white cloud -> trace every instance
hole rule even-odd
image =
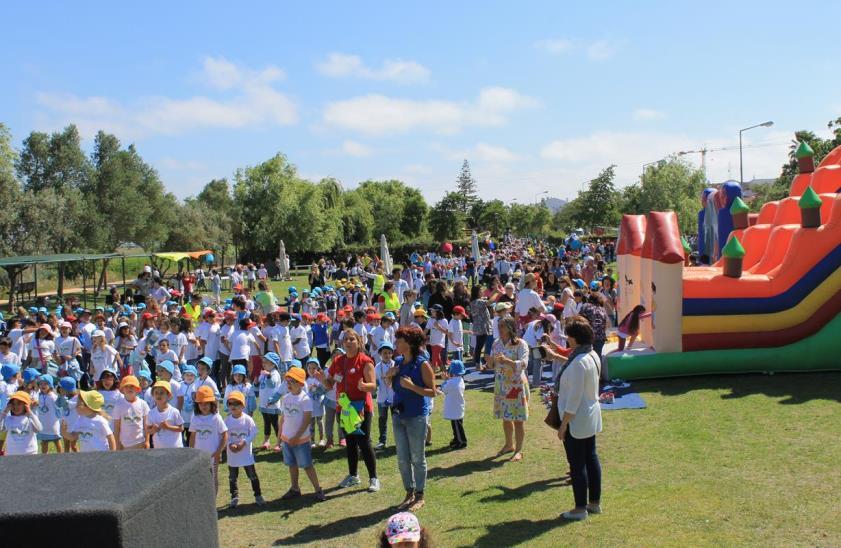
[[[587,55],[590,60],[604,60],[613,56],[616,52],[616,46],[605,40],[602,40],[591,43],[587,48]]]
[[[501,163],[512,162],[518,160],[519,156],[503,146],[496,146],[485,143],[480,143],[476,145],[475,150],[476,156],[483,161],[493,163]]]
[[[327,76],[336,78],[343,77],[353,77],[374,80],[390,81],[404,84],[425,82],[429,80],[430,70],[416,61],[399,59],[385,60],[379,69],[368,67],[360,57],[356,55],[340,53],[330,53],[326,60],[316,65],[317,70]]]
[[[481,89],[478,99],[474,102],[459,102],[439,100],[422,100],[400,99],[374,94],[328,103],[323,111],[323,120],[327,125],[368,134],[404,133],[413,130],[425,130],[441,133],[455,133],[467,126],[499,126],[506,123],[508,115],[514,111],[537,106],[539,102],[514,90],[499,87]]]
[[[571,41],[564,39],[544,39],[534,43],[534,47],[539,50],[543,51],[547,53],[556,55],[568,52],[573,48],[573,44]]]
[[[359,142],[351,140],[345,140],[342,145],[341,150],[342,153],[348,156],[359,157],[366,157],[372,154],[371,148]]]
[[[202,80],[217,90],[225,92],[222,97],[210,97],[199,95],[182,99],[163,96],[140,98],[126,104],[106,97],[80,97],[67,93],[39,93],[36,98],[38,103],[47,110],[39,115],[43,125],[62,126],[68,123],[76,123],[83,135],[89,137],[100,129],[117,133],[121,138],[130,139],[156,134],[179,134],[201,128],[239,128],[264,125],[292,125],[298,122],[297,106],[286,95],[276,90],[271,84],[283,77],[283,71],[271,65],[256,71],[236,65],[223,58],[207,58],[203,61]]]
[[[205,171],[208,167],[203,163],[198,161],[184,160],[180,160],[169,157],[165,157],[160,160],[157,163],[160,167],[171,170],[198,171]]]
[[[665,119],[666,115],[664,112],[653,109],[647,108],[638,108],[633,111],[632,116],[634,120],[641,121],[645,121]]]

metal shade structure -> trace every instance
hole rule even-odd
[[[278,254],[279,262],[279,276],[282,280],[289,277],[289,264],[288,259],[286,253],[284,241],[281,239],[279,242],[279,250]]]
[[[393,264],[391,256],[389,250],[386,238],[382,233],[380,241],[380,258],[383,263],[384,273],[391,273],[393,269]]]

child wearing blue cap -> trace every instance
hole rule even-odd
[[[182,382],[176,393],[176,407],[181,413],[184,424],[185,445],[189,440],[189,428],[194,412],[194,396],[198,387],[196,381],[198,374],[196,367],[192,365],[185,365],[182,370]]]
[[[280,404],[281,397],[286,393],[286,386],[278,370],[281,361],[279,355],[273,352],[269,352],[262,357],[262,370],[258,379],[259,385],[259,409],[263,418],[264,432],[264,442],[262,446],[262,450],[268,450],[272,447],[270,441],[272,429],[274,431],[277,442],[274,452],[281,452],[281,441],[278,433],[279,415],[281,413]]]
[[[394,391],[391,386],[391,382],[386,380],[386,373],[395,365],[393,359],[393,347],[392,343],[387,341],[380,344],[378,351],[379,361],[375,367],[375,371],[377,386],[377,395],[379,439],[375,449],[380,451],[386,447],[388,423],[388,417],[394,397]]]
[[[450,365],[448,372],[448,379],[440,386],[440,390],[445,396],[443,413],[443,417],[451,422],[453,433],[453,439],[449,445],[452,449],[462,449],[467,447],[467,439],[464,429],[463,422],[465,411],[465,397],[464,399],[465,385],[463,377],[465,373],[465,368],[461,360],[453,360]]]
[[[39,391],[35,413],[41,423],[41,429],[36,436],[40,444],[42,454],[48,453],[50,443],[53,443],[56,453],[62,453],[62,448],[60,430],[60,418],[62,414],[57,404],[58,396],[54,391],[54,382],[52,376],[48,374],[44,374],[39,377],[37,383]]]
[[[152,394],[152,380],[151,371],[144,369],[139,371],[136,375],[141,386],[140,394],[137,396],[144,400],[150,407],[155,404]]]
[[[101,372],[99,379],[97,379],[97,390],[102,396],[104,401],[102,411],[109,417],[111,417],[111,428],[114,429],[114,410],[118,404],[123,398],[123,396],[119,389],[119,381],[116,373],[110,370],[106,370]]]
[[[70,376],[60,378],[57,390],[59,397],[57,401],[57,405],[61,412],[60,423],[60,430],[64,443],[64,452],[78,452],[77,442],[70,437],[69,433],[78,416],[76,410],[78,398],[77,389],[77,380]]]
[[[198,360],[196,366],[198,373],[195,389],[197,390],[203,386],[207,386],[211,388],[217,400],[220,400],[220,393],[216,381],[211,377],[211,373],[213,365],[213,360],[209,357],[205,356]]]
[[[253,387],[248,378],[246,367],[240,364],[236,364],[233,369],[231,377],[233,381],[225,387],[224,401],[226,414],[231,412],[227,407],[228,398],[231,393],[236,392],[240,392],[245,397],[244,411],[248,416],[252,416],[254,411],[257,407],[256,400]]]
[[[312,402],[312,417],[310,429],[312,436],[312,448],[319,447],[323,447],[327,444],[324,428],[325,401],[326,389],[316,377],[317,372],[322,370],[319,360],[312,356],[307,362],[307,369],[308,375],[304,389],[309,395]],[[318,441],[316,441],[316,431],[318,434]]]
[[[163,380],[169,383],[170,392],[169,390],[170,398],[169,403],[174,406],[177,402],[177,394],[181,387],[181,383],[173,379],[174,372],[176,368],[173,362],[168,360],[164,360],[157,365],[156,370],[157,381]],[[153,386],[153,393],[154,391],[154,384]]]
[[[10,396],[17,392],[20,386],[21,379],[20,376],[20,367],[14,364],[6,363],[0,369],[0,410],[6,409]],[[4,444],[6,437],[6,431],[0,431],[0,456],[4,455]]]
[[[22,375],[23,381],[23,385],[21,389],[27,392],[30,396],[31,401],[37,400],[38,390],[37,385],[37,381],[41,374],[36,368],[29,367],[24,370]]]

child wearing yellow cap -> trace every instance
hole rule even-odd
[[[227,445],[228,433],[228,428],[218,412],[218,406],[215,393],[210,386],[205,385],[198,388],[193,396],[196,406],[195,413],[191,421],[189,429],[190,434],[189,441],[189,446],[210,454],[212,463],[211,470],[215,489],[218,494],[218,465],[221,459],[221,453]]]
[[[182,434],[184,421],[178,409],[169,404],[172,397],[172,389],[169,381],[157,381],[153,386],[152,393],[155,405],[148,414],[146,430],[147,434],[152,437],[151,441],[155,448],[183,448]]]
[[[118,450],[143,449],[149,449],[148,437],[146,433],[146,422],[150,409],[148,405],[139,395],[141,389],[139,381],[134,375],[128,375],[120,382],[120,390],[124,397],[117,402],[113,416],[115,436]]]
[[[326,500],[325,496],[319,482],[312,458],[312,452],[310,442],[310,426],[312,415],[312,401],[304,388],[306,381],[306,374],[301,367],[291,367],[285,376],[289,392],[282,397],[281,404],[281,414],[279,428],[281,435],[284,463],[289,467],[291,486],[287,493],[282,496],[281,500],[288,500],[301,496],[301,491],[299,485],[299,468],[303,468],[315,491],[316,500],[320,502]]]
[[[103,409],[105,402],[104,397],[98,391],[80,391],[76,409],[78,416],[69,434],[70,439],[78,442],[80,452],[116,451],[116,443],[110,423],[110,417],[104,414]]]
[[[38,418],[31,408],[31,400],[28,393],[18,390],[9,396],[7,405],[0,414],[0,430],[7,432],[6,449],[6,455],[36,455],[38,451],[38,446],[36,438],[37,433],[41,431],[41,424]]]
[[[261,494],[260,482],[256,472],[254,456],[252,450],[252,444],[257,434],[257,427],[252,418],[244,412],[246,404],[246,395],[238,391],[226,391],[226,404],[229,414],[224,421],[228,429],[228,443],[226,452],[229,474],[229,484],[231,496],[230,508],[236,508],[239,503],[238,489],[237,482],[240,468],[244,468],[247,476],[251,483],[256,503],[261,506],[266,503]]]

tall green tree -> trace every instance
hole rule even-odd
[[[459,210],[466,219],[469,214],[473,205],[479,201],[477,181],[473,178],[468,160],[464,159],[460,173],[456,181],[456,194],[453,198]]]
[[[508,227],[509,219],[509,210],[501,200],[493,200],[486,202],[479,202],[474,207],[471,213],[471,217],[477,220],[475,228],[482,231],[489,231],[494,237],[501,237],[505,232]]]
[[[430,212],[430,230],[434,238],[438,241],[442,242],[446,240],[454,239],[461,236],[465,225],[463,213],[460,208],[462,202],[460,194],[456,192],[448,192],[441,200],[434,205]]]
[[[579,203],[576,213],[576,221],[581,225],[591,230],[598,226],[613,226],[618,224],[620,218],[619,205],[619,194],[616,190],[614,183],[615,173],[615,166],[611,165],[603,170],[595,179],[591,180],[586,190],[580,193],[578,197]]]

